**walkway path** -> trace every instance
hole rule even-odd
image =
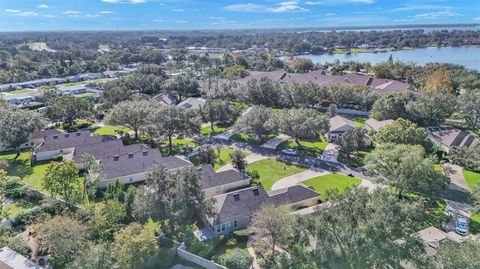
[[[290,187],[298,184],[302,182],[316,177],[325,175],[330,174],[330,172],[325,170],[319,169],[312,170],[310,169],[290,176],[285,177],[279,180],[273,184],[271,190],[276,190]]]
[[[253,259],[252,267],[255,269],[261,269],[257,262],[257,258],[253,247],[253,241],[250,237],[249,240],[247,242],[247,250],[249,254]]]
[[[217,135],[213,136],[213,138],[222,140],[226,140],[228,141],[235,133],[232,129],[227,131],[226,131]]]
[[[264,148],[276,150],[279,145],[285,141],[287,141],[290,137],[284,134],[281,134],[276,137],[272,139],[261,145],[262,148]]]

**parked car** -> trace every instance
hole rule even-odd
[[[468,221],[464,218],[458,218],[456,221],[456,227],[455,229],[457,233],[464,236],[468,234]]]
[[[295,150],[291,149],[287,148],[289,149],[285,149],[281,151],[282,153],[283,154],[291,156],[297,156],[297,152]]]

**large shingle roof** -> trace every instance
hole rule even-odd
[[[68,148],[84,145],[101,143],[107,141],[116,140],[116,138],[111,136],[103,135],[95,136],[91,136],[90,131],[80,131],[73,133],[51,134],[45,136],[44,141],[36,150],[36,152],[41,152],[50,151]]]
[[[212,165],[208,164],[203,165],[200,172],[202,189],[204,189],[218,186],[244,180],[249,177],[236,170],[228,170],[220,172],[215,172]]]
[[[356,128],[356,126],[354,122],[346,118],[339,115],[333,117],[329,119],[330,127],[330,132],[334,132],[340,128],[347,126],[352,128]]]
[[[213,217],[209,218],[209,221],[216,225],[230,222],[254,215],[264,204],[282,205],[286,205],[313,198],[319,197],[319,194],[311,189],[302,184],[298,184],[284,189],[273,191],[267,193],[262,186],[252,187],[216,196],[215,198],[214,212],[217,214]]]

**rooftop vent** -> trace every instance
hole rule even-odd
[[[253,189],[253,192],[254,196],[258,196],[259,194],[259,190],[257,189]]]
[[[143,156],[148,156],[148,151],[144,151],[142,152]]]
[[[58,138],[57,134],[56,136],[55,134],[53,137],[54,140],[57,140]]]
[[[130,159],[134,157],[134,154],[133,153],[129,153],[128,156],[129,160]]]
[[[70,135],[71,134],[65,134],[65,136],[67,139]]]
[[[117,155],[113,157],[114,162],[115,161],[119,161],[119,156]]]
[[[81,136],[81,133],[77,132],[76,135],[77,136]]]
[[[234,201],[239,201],[240,199],[240,197],[238,193],[233,195],[234,199]]]

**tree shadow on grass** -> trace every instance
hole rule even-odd
[[[8,175],[11,176],[17,176],[23,178],[25,177],[33,174],[33,169],[31,165],[31,163],[29,159],[22,159],[18,158],[20,159],[12,160],[10,163],[8,171]]]

